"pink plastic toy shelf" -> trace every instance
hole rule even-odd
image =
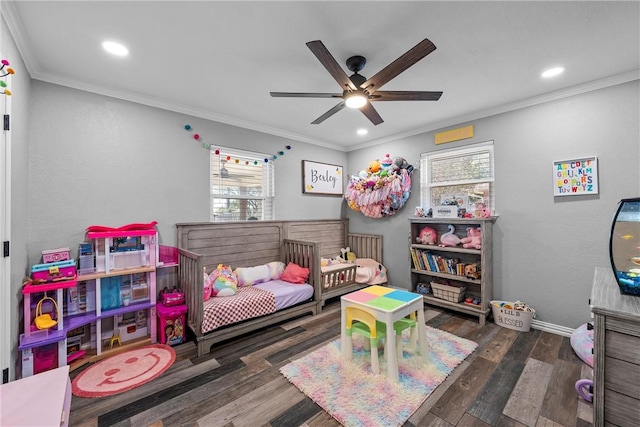
[[[119,230],[105,231],[93,231],[87,233],[87,238],[92,239],[109,238],[116,237],[139,236],[149,236],[157,234],[155,229],[154,229],[152,230],[127,230],[123,231]]]
[[[31,282],[24,285],[22,290],[22,294],[29,294],[39,292],[45,292],[74,287],[77,285],[77,276],[70,280],[63,281],[43,283]]]
[[[159,260],[159,266],[166,267],[178,266],[178,248],[176,247],[161,245],[159,245],[159,252],[158,256]]]

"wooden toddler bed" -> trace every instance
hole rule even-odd
[[[307,314],[314,315],[320,312],[326,300],[358,289],[368,284],[356,282],[357,265],[347,264],[337,270],[323,273],[320,265],[321,257],[330,258],[340,254],[340,248],[348,246],[361,258],[370,258],[382,262],[382,245],[381,236],[362,234],[349,234],[347,230],[348,219],[334,220],[296,221],[247,221],[216,223],[177,223],[178,236],[177,241],[179,256],[179,285],[185,294],[188,307],[187,320],[188,326],[196,338],[199,356],[208,353],[213,344],[289,319]],[[308,300],[274,312],[204,332],[205,314],[203,268],[208,274],[220,264],[228,265],[235,269],[239,267],[252,267],[266,264],[274,261],[282,261],[285,265],[291,262],[310,269],[310,273],[307,283],[313,287],[313,296]]]

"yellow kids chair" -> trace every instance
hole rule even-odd
[[[348,343],[352,344],[352,333],[355,332],[370,340],[365,340],[365,349],[371,351],[371,368],[373,373],[379,374],[380,372],[378,353],[378,343],[385,338],[385,324],[380,321],[381,328],[377,327],[375,316],[372,314],[356,307],[346,307],[346,334],[348,338]]]
[[[114,331],[112,336],[110,339],[110,347],[112,350],[114,343],[116,343],[117,342],[119,346],[122,346],[122,344],[120,336],[120,332],[119,328],[114,328]]]

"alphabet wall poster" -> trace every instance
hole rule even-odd
[[[598,194],[598,175],[597,156],[583,158],[570,160],[558,161],[553,163],[554,196],[572,196],[594,194]]]

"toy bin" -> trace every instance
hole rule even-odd
[[[491,303],[493,317],[495,323],[503,327],[514,330],[528,332],[530,329],[531,322],[535,315],[535,311],[531,308],[527,307],[527,311],[516,309],[519,302],[515,303],[506,301],[492,300]]]
[[[68,281],[76,279],[76,266],[75,261],[72,259],[57,262],[34,265],[31,269],[31,279],[38,282],[48,283],[60,281]]]
[[[157,304],[158,326],[158,335],[162,344],[175,345],[185,342],[185,330],[187,305],[165,306],[162,303]]]
[[[64,261],[71,259],[70,254],[70,248],[57,248],[59,249],[43,250],[42,255],[43,263],[50,263]]]

